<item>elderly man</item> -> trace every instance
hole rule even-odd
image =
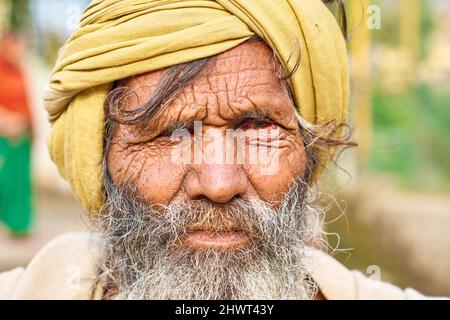
[[[78,27],[62,49],[52,76],[46,104],[53,127],[49,142],[50,152],[63,177],[69,181],[77,198],[91,217],[91,233],[65,235],[49,243],[24,270],[20,268],[0,276],[0,296],[16,298],[117,299],[321,299],[422,298],[414,289],[403,290],[384,283],[373,283],[357,272],[351,272],[318,248],[321,240],[321,208],[314,204],[313,187],[337,148],[352,145],[343,129],[348,101],[348,70],[344,39],[333,16],[321,0],[226,0],[208,1],[152,0],[95,0],[86,10]]]

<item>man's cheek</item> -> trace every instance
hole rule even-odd
[[[168,203],[178,192],[181,186],[184,173],[184,169],[183,165],[177,164],[172,161],[169,153],[151,148],[143,148],[139,150],[128,150],[128,152],[114,152],[117,150],[111,150],[109,161],[109,170],[115,184],[128,186],[132,188],[136,188],[139,196],[148,202],[153,203]]]
[[[109,172],[112,178],[115,185],[120,186],[129,186],[134,185],[138,177],[142,167],[144,166],[145,158],[141,156],[139,152],[135,152],[125,151],[122,149],[115,147],[113,147],[110,152],[108,158],[108,166]]]
[[[159,157],[155,158],[147,159],[145,165],[141,169],[136,182],[138,193],[144,200],[150,203],[167,204],[176,197],[176,195],[180,192],[185,174],[184,166],[180,164],[174,164],[169,157]]]
[[[260,153],[258,161],[251,163],[247,163],[244,168],[249,178],[250,182],[260,197],[264,200],[270,202],[277,202],[281,200],[283,196],[290,188],[295,178],[302,177],[305,172],[305,166],[306,160],[303,145],[294,141],[283,141],[278,148],[272,148],[265,151],[257,150],[253,150],[253,154]]]

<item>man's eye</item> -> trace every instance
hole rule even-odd
[[[278,125],[270,121],[262,120],[249,120],[242,124],[241,128],[245,130],[250,129],[255,129],[253,130],[262,129],[277,129],[278,127]]]
[[[164,130],[156,137],[154,138],[164,138],[171,137],[174,133],[176,131],[185,130],[189,132],[191,134],[193,134],[193,126],[188,123],[178,123],[178,122],[171,126],[169,127]]]
[[[167,130],[165,130],[160,133],[156,138],[170,137],[173,133],[173,130],[169,129]]]

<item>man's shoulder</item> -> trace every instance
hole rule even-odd
[[[309,249],[308,256],[311,262],[311,270],[312,276],[327,300],[376,300],[380,299],[387,300],[403,300],[440,299],[425,296],[413,289],[409,288],[404,290],[396,286],[365,275],[358,271],[350,270],[329,254],[316,249]]]
[[[24,268],[23,267],[19,267],[12,270],[0,273],[0,300],[8,299],[12,297],[12,294],[14,290],[19,282],[24,272]]]
[[[17,268],[7,272],[0,273],[0,299],[93,299],[94,289],[98,287],[96,284],[98,269],[96,261],[101,252],[98,238],[92,233],[67,233],[56,238],[43,247],[35,256],[26,268]],[[403,290],[390,284],[373,280],[356,271],[351,271],[327,253],[314,249],[310,249],[307,256],[311,259],[311,268],[312,276],[327,299],[422,299],[426,297],[411,289]]]
[[[6,273],[0,274],[0,297],[7,299],[89,299],[96,279],[97,271],[98,270],[95,257],[99,252],[94,235],[89,233],[68,233],[55,238],[42,248],[34,257],[25,269],[21,268],[15,269]]]

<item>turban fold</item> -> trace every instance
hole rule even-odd
[[[232,48],[247,40],[254,35],[258,35],[271,47],[282,64],[290,71],[296,62],[291,58],[294,47],[300,46],[301,60],[299,68],[288,81],[301,117],[313,124],[322,124],[333,120],[339,123],[345,121],[348,98],[348,69],[345,42],[335,18],[321,0],[94,0],[85,10],[76,29],[61,49],[44,100],[53,128],[48,140],[50,155],[64,178],[68,180],[77,198],[88,212],[96,214],[103,203],[102,170],[104,127],[104,101],[114,81],[131,76],[214,55]]]

